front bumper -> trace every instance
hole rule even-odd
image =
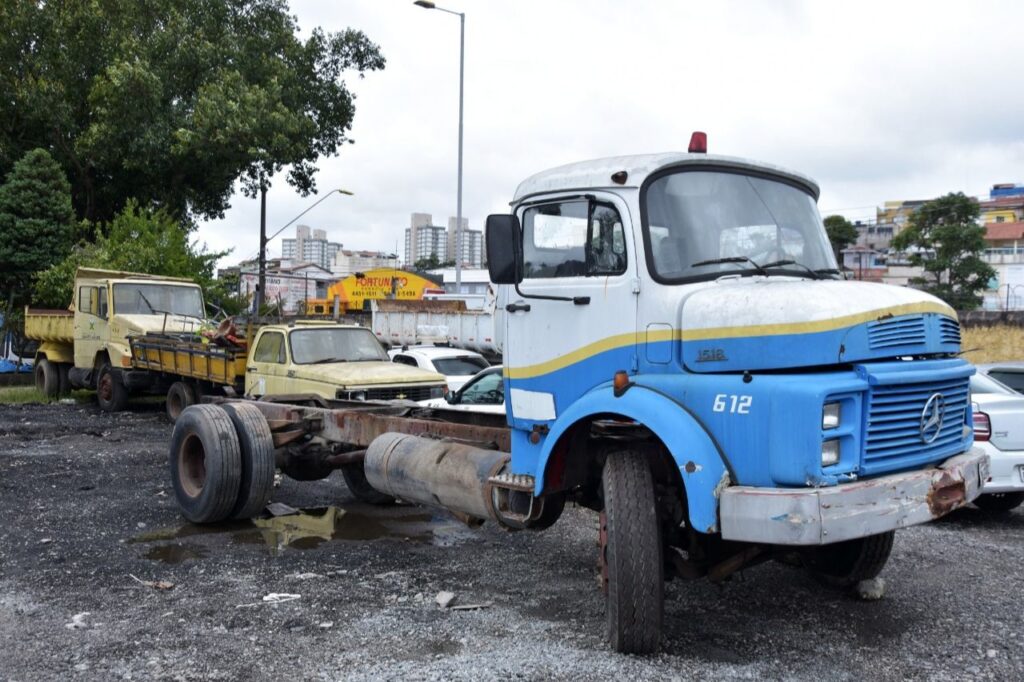
[[[982,494],[1013,492],[1024,492],[1024,451],[1019,450],[1013,451],[1000,450],[990,442],[977,442],[974,447],[986,453],[990,459],[990,479],[983,485]]]
[[[828,487],[809,489],[781,489],[740,486],[725,488],[720,499],[722,539],[755,543],[783,545],[823,545],[877,534],[933,520],[974,500],[989,477],[989,457],[980,449],[975,448],[947,460],[935,468],[917,470]]]

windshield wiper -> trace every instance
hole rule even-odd
[[[306,364],[320,364],[339,363],[348,362],[350,360],[341,358],[323,358]]]
[[[694,267],[719,264],[738,263],[748,263],[753,266],[755,272],[764,276],[769,276],[769,273],[759,264],[751,258],[744,256],[735,256],[733,257],[726,257],[701,261],[692,263],[690,267]]]
[[[152,314],[156,314],[162,311],[157,311],[154,307],[144,295],[140,289],[137,293],[142,300],[147,306],[150,310]]]
[[[816,274],[826,274],[841,275],[843,274],[841,270],[834,268],[821,268],[813,270]]]
[[[764,264],[763,266],[765,269],[773,267],[780,267],[790,265],[794,265],[804,270],[811,278],[817,280],[822,278],[818,271],[814,270],[807,266],[794,260],[789,259],[785,259]]]

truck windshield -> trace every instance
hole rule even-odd
[[[201,291],[198,287],[139,283],[120,283],[113,286],[114,312],[118,314],[159,314],[168,313],[199,318],[204,318],[205,314]]]
[[[306,364],[340,362],[378,361],[388,361],[388,356],[373,334],[368,329],[354,328],[328,328],[324,329],[307,329],[292,331],[290,337],[293,360],[295,364]]]
[[[769,269],[770,274],[812,275],[834,270],[836,264],[813,197],[806,191],[783,181],[726,171],[682,170],[658,177],[649,184],[642,199],[644,211],[643,227],[649,270],[656,281],[670,283],[713,279],[726,274],[755,274],[758,268],[749,261],[762,265],[783,261],[789,262]],[[724,259],[730,262],[707,263]]]

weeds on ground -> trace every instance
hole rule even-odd
[[[1024,327],[1007,325],[995,325],[991,326],[967,327],[962,329],[962,348],[964,352],[963,357],[970,362],[976,364],[1009,361],[1024,361]]]
[[[49,398],[33,386],[0,387],[0,405],[43,404],[58,402],[61,398]],[[92,401],[92,392],[81,390],[74,391],[68,396],[62,398],[70,398],[79,403]]]

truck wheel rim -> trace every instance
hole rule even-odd
[[[100,378],[97,392],[100,398],[105,401],[109,401],[112,400],[113,392],[113,381],[112,376],[108,373],[103,374]]]
[[[167,404],[168,412],[172,418],[176,419],[182,413],[182,402],[176,392],[173,392],[167,399]]]
[[[205,450],[199,437],[192,433],[181,444],[178,455],[178,469],[181,486],[186,495],[193,498],[199,496],[205,484],[206,475],[205,458]]]

